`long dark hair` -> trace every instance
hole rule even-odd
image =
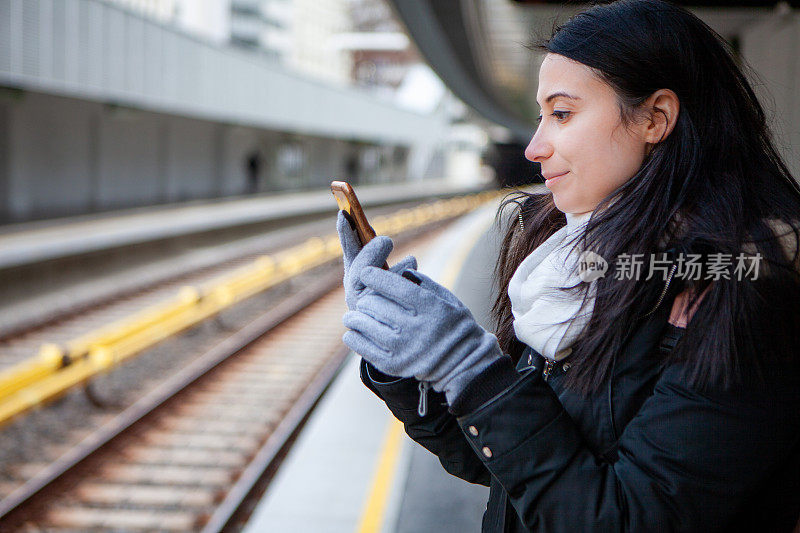
[[[612,263],[622,254],[642,254],[646,274],[651,255],[670,250],[673,260],[679,254],[730,254],[735,266],[738,253],[761,255],[757,281],[752,272],[740,281],[730,268],[730,279],[715,279],[706,271],[698,281],[674,277],[670,289],[692,289],[693,301],[708,288],[693,318],[670,357],[684,363],[686,383],[701,389],[716,383],[726,388],[754,377],[762,383],[764,366],[798,361],[790,334],[799,331],[800,280],[798,276],[800,189],[775,148],[769,132],[764,111],[723,38],[687,10],[661,0],[623,0],[590,8],[555,28],[551,38],[535,46],[540,51],[563,55],[593,69],[617,93],[621,120],[626,124],[643,112],[642,105],[656,89],[674,90],[681,103],[676,125],[669,136],[653,148],[635,175],[601,202],[594,211],[580,245],[595,252]],[[597,289],[594,312],[586,330],[573,348],[571,369],[565,377],[565,386],[585,394],[600,389],[629,334],[656,303],[665,285],[663,277],[620,279],[608,274],[594,282]],[[502,245],[495,272],[496,299],[492,311],[501,347],[517,359],[523,347],[514,334],[507,283],[522,260],[567,221],[557,209],[551,195],[517,192],[502,202],[497,218],[504,225]],[[586,283],[573,289],[586,295]]]

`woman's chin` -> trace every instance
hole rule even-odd
[[[575,212],[573,203],[562,197],[564,196],[553,192],[553,201],[555,205],[558,210],[564,213],[570,213]]]

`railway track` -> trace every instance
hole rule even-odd
[[[247,315],[252,318],[233,335],[228,331],[192,335],[175,341],[172,351],[190,351],[202,345],[215,347],[190,361],[180,371],[145,390],[134,391],[138,398],[127,406],[88,416],[62,438],[17,461],[13,453],[7,453],[3,460],[4,497],[0,502],[0,530],[60,531],[127,530],[218,531],[231,521],[255,486],[264,483],[264,472],[274,468],[291,438],[331,380],[346,354],[341,343],[343,300],[340,288],[340,266],[336,264],[301,276],[294,285],[302,287],[265,314],[262,300],[242,304],[262,311],[227,319],[241,324]],[[74,394],[58,409],[72,411],[78,395]],[[23,432],[28,418],[47,413],[34,413],[14,425]],[[409,246],[399,246],[393,257],[398,258],[408,252]],[[415,248],[434,237],[431,233],[413,243]]]
[[[47,469],[49,465],[105,424],[121,411],[158,386],[164,378],[177,372],[210,346],[219,343],[267,309],[281,302],[310,280],[335,266],[325,266],[269,289],[175,338],[163,342],[113,370],[92,380],[86,387],[68,393],[55,403],[28,413],[1,428],[3,437],[0,441],[0,501],[29,480]],[[271,248],[257,247],[231,257],[223,258],[215,264],[168,277],[152,283],[141,283],[137,290],[112,293],[109,297],[32,324],[26,328],[0,335],[0,371],[35,355],[45,343],[61,344],[169,298],[185,285],[199,285],[251,262],[259,255],[288,244],[278,239]],[[294,232],[294,243],[310,236]]]
[[[129,279],[121,286],[116,286],[115,279],[107,284],[110,288],[92,299],[79,305],[63,305],[55,300],[50,307],[43,308],[36,318],[8,327],[0,327],[0,372],[35,353],[44,342],[61,343],[73,338],[92,328],[129,315],[137,310],[161,301],[183,286],[190,285],[199,286],[225,273],[246,265],[263,255],[270,254],[323,233],[331,233],[331,223],[330,219],[323,221],[316,221],[289,228],[280,229],[267,235],[248,238],[218,246],[202,247],[183,253],[188,257],[175,265],[137,271],[133,274],[138,280],[131,283]],[[382,207],[369,211],[373,215],[383,215],[402,208],[410,208],[419,204],[403,204],[395,206]],[[87,282],[94,283],[96,279],[90,278]]]

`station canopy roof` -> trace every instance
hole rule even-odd
[[[537,78],[541,55],[530,50],[526,45],[549,36],[553,25],[586,8],[588,4],[535,0],[392,0],[394,7],[422,54],[448,87],[484,120],[505,127],[499,129],[495,140],[514,140],[525,143],[534,130],[534,120],[539,112],[535,99]],[[676,1],[689,8],[720,34],[734,44],[745,27],[760,18],[787,11],[791,7],[800,4],[800,0],[780,3],[755,0],[723,1]]]

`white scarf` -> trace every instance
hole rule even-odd
[[[572,287],[581,282],[577,269],[571,272],[578,261],[580,249],[570,250],[571,246],[565,246],[579,232],[583,232],[592,213],[591,212],[577,215],[566,213],[567,225],[557,231],[527,256],[518,267],[509,282],[508,293],[512,304],[513,326],[517,338],[550,360],[558,360],[572,353],[571,346],[588,324],[593,310],[596,291],[594,283],[590,285],[586,303],[582,306],[582,298],[559,290],[559,287]]]

